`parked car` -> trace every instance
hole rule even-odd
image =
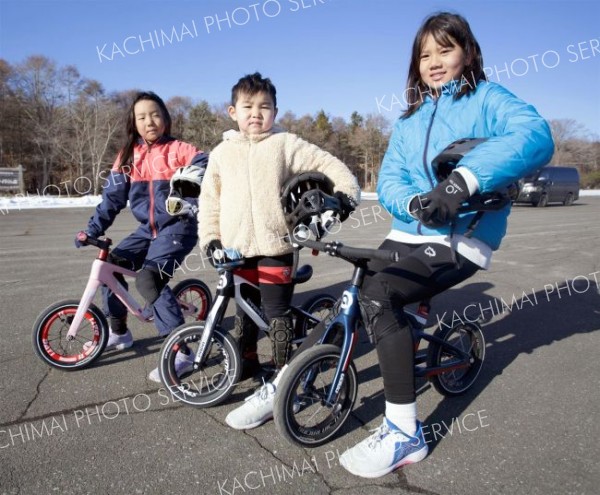
[[[519,203],[529,203],[538,207],[544,207],[551,203],[561,203],[566,206],[570,205],[579,198],[580,182],[578,170],[574,167],[554,166],[546,166],[534,174],[526,177],[520,181],[520,190],[516,202]]]

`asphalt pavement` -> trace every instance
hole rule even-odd
[[[337,456],[362,439],[381,422],[385,401],[375,352],[363,336],[355,361],[359,374],[358,398],[350,419],[336,438],[318,449],[300,449],[279,437],[272,421],[246,433],[229,429],[223,418],[255,389],[251,381],[240,383],[227,403],[208,409],[195,409],[172,400],[163,388],[147,379],[148,372],[155,367],[161,343],[152,324],[131,323],[136,344],[124,352],[107,352],[92,367],[71,373],[48,368],[33,352],[30,330],[39,312],[57,300],[81,297],[96,248],[74,249],[73,235],[87,224],[90,208],[0,211],[0,493],[5,494],[272,494],[522,494],[533,495],[596,494],[600,485],[600,406],[600,248],[600,197],[583,197],[571,207],[513,207],[506,238],[493,260],[491,268],[434,299],[430,323],[434,326],[443,316],[458,320],[482,316],[487,344],[485,366],[475,386],[463,396],[447,399],[425,383],[417,399],[419,417],[425,424],[431,454],[424,460],[376,480],[358,479],[338,465]],[[376,247],[389,230],[390,220],[375,201],[365,201],[334,238],[353,246]],[[304,249],[301,261],[313,264],[314,278],[296,289],[298,302],[323,289],[339,295],[352,270],[346,262],[324,256],[313,257]],[[175,281],[196,276],[215,288],[216,272],[196,255],[178,272]],[[118,242],[136,226],[129,212],[123,211],[108,234]],[[264,338],[261,342],[262,358],[267,359],[268,346]]]

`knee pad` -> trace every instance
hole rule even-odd
[[[275,363],[277,367],[282,367],[287,363],[291,355],[291,342],[294,336],[292,321],[291,317],[286,316],[282,317],[277,317],[272,319],[270,325],[270,335],[272,343],[272,352]]]
[[[145,266],[138,274],[136,280],[136,287],[138,291],[147,302],[152,305],[158,298],[163,288],[167,285],[169,280],[167,276],[163,276],[158,272],[153,270]]]

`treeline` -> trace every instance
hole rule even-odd
[[[0,167],[25,166],[26,189],[31,192],[44,191],[49,194],[64,193],[99,193],[104,183],[102,172],[111,166],[124,139],[124,124],[125,116],[136,89],[107,94],[100,82],[84,78],[74,66],[58,67],[54,61],[42,56],[30,56],[23,63],[12,65],[0,59]],[[357,176],[365,189],[374,189],[378,170],[389,139],[389,122],[380,115],[360,115],[355,112],[349,122],[321,111],[315,116],[307,115],[299,117],[290,112],[280,115],[278,124],[329,151],[346,163]],[[191,143],[206,151],[210,151],[221,141],[223,132],[236,126],[226,112],[227,104],[212,105],[205,101],[195,103],[189,96],[176,96],[166,101],[173,122],[171,135]]]
[[[32,193],[44,191],[49,194],[98,194],[103,184],[102,172],[110,168],[124,139],[124,117],[136,90],[107,93],[100,82],[84,78],[74,66],[60,66],[44,56],[32,56],[14,66],[0,58],[0,167],[25,167],[25,189]],[[315,115],[296,116],[292,111],[279,116],[277,124],[336,155],[353,170],[364,190],[374,190],[378,172],[390,135],[391,123],[379,114],[361,115],[355,111],[348,121],[339,117],[332,117],[322,110]],[[209,152],[220,141],[223,132],[235,126],[226,112],[227,104],[212,105],[205,101],[196,102],[188,96],[177,96],[166,100],[173,122],[171,134]],[[573,120],[552,121],[557,149],[553,162],[579,166],[586,187],[600,187],[600,143],[581,137],[581,129]]]

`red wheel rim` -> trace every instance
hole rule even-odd
[[[96,318],[88,311],[84,316],[84,320],[88,322],[93,332],[93,338],[89,341],[92,345],[82,345],[82,351],[75,354],[61,354],[55,351],[51,346],[49,340],[52,325],[60,319],[75,315],[77,308],[67,308],[53,312],[44,323],[41,334],[41,342],[47,355],[54,361],[65,363],[74,363],[83,360],[95,351],[100,341],[100,330],[97,324]],[[64,321],[62,325],[67,325]]]

